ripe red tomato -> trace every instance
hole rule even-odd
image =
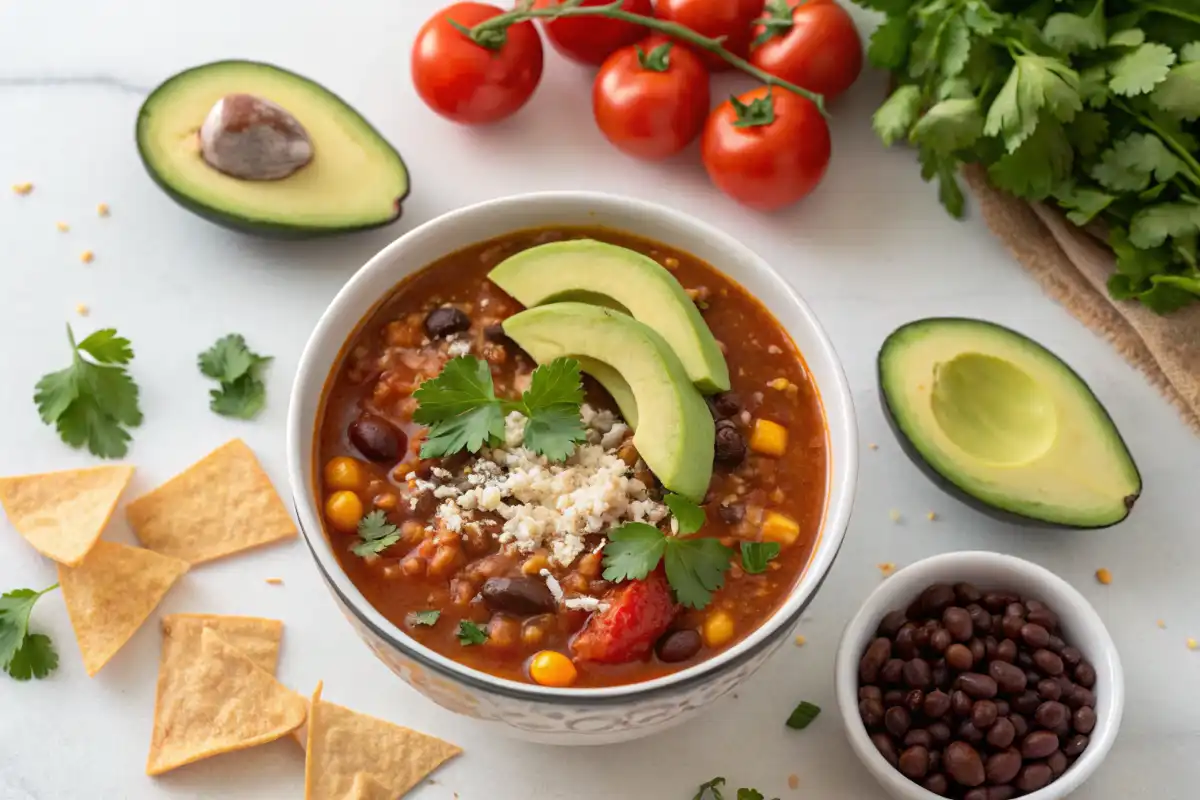
[[[637,45],[620,49],[606,60],[597,76],[593,91],[593,112],[600,130],[613,145],[629,155],[648,160],[659,160],[677,153],[700,134],[709,110],[710,98],[708,73],[699,59],[692,52],[661,37],[653,37]]]
[[[594,613],[571,645],[578,660],[614,664],[632,661],[648,653],[660,636],[668,629],[674,618],[676,610],[669,586],[661,572],[651,572],[644,580],[636,580],[620,584],[606,595],[607,610]]]
[[[451,25],[452,21],[468,28],[503,13],[502,8],[477,2],[459,2],[440,11],[421,28],[413,45],[411,67],[415,88],[425,103],[440,115],[459,123],[476,124],[496,122],[510,116],[525,104],[535,89],[542,73],[543,51],[539,33],[530,21],[509,26],[503,45],[494,51],[477,43]]]
[[[647,33],[644,28],[624,21],[594,16],[547,20],[542,23],[546,36],[558,52],[570,59],[583,63],[598,65],[619,48],[635,43]],[[646,16],[653,16],[652,0],[623,0],[621,10]],[[536,0],[534,8],[543,8],[559,5],[564,0]],[[582,6],[608,5],[612,0],[583,0]]]
[[[735,127],[740,115],[731,100],[719,105],[709,117],[702,138],[702,158],[710,178],[722,191],[748,206],[763,211],[775,210],[794,203],[812,191],[824,175],[831,153],[831,140],[827,124],[814,103],[789,91],[760,87],[736,98],[749,109],[743,116],[761,120],[763,124]]]
[[[863,64],[863,48],[858,32],[850,15],[838,5],[827,0],[808,0],[791,8],[782,21],[790,20],[790,26],[753,48],[749,60],[756,66],[783,79],[832,99],[852,85],[861,72]],[[766,30],[766,25],[755,25],[753,34],[755,39]]]
[[[763,12],[764,0],[658,0],[655,13],[658,18],[679,23],[710,38],[724,37],[724,48],[746,59],[752,39],[751,29],[755,21]],[[719,57],[706,51],[696,50],[698,54],[711,71],[729,70],[730,65]]]

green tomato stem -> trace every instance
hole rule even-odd
[[[575,17],[604,17],[635,24],[687,43],[718,56],[734,67],[754,77],[764,84],[789,91],[813,102],[822,114],[826,115],[823,96],[777,77],[759,68],[725,48],[720,39],[708,37],[680,24],[626,11],[622,8],[623,0],[617,0],[600,6],[582,6],[569,1],[563,4],[541,8],[522,6],[479,23],[468,30],[470,38],[482,46],[488,46],[487,42],[495,41],[497,31],[504,31],[511,25],[536,19],[555,19]]]

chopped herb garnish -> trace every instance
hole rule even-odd
[[[726,782],[724,777],[716,777],[705,783],[701,784],[693,800],[718,800],[724,800],[723,796],[720,789]]]
[[[28,632],[29,620],[33,607],[42,596],[57,588],[56,584],[39,592],[28,589],[15,590],[0,596],[0,667],[15,679],[23,681],[33,678],[43,679],[58,666],[58,656],[49,637],[42,634]]]
[[[786,722],[787,727],[797,730],[801,730],[805,728],[815,720],[820,713],[820,707],[807,701],[803,701],[795,708],[788,718]]]
[[[488,640],[488,635],[485,629],[474,623],[468,620],[460,620],[456,636],[462,646],[475,646],[484,644]]]
[[[265,384],[261,377],[262,369],[273,359],[256,354],[249,349],[243,336],[239,334],[230,334],[216,341],[213,346],[198,356],[198,367],[204,375],[219,382],[221,387],[210,391],[210,409],[219,415],[244,419],[252,419],[265,407]]]
[[[357,531],[361,540],[352,546],[352,552],[359,556],[377,555],[395,543],[400,539],[400,532],[397,526],[388,522],[385,512],[381,510],[376,510],[365,515],[359,523]]]
[[[77,344],[69,325],[67,331],[73,354],[72,364],[66,369],[43,376],[36,386],[34,399],[43,422],[55,425],[62,441],[75,448],[86,446],[91,453],[102,458],[120,458],[126,455],[130,436],[126,428],[137,427],[143,419],[138,402],[138,388],[124,367],[135,357],[129,340],[118,336],[115,329],[98,330]]]
[[[410,626],[432,626],[436,624],[440,617],[442,611],[436,610],[427,610],[423,611],[412,612],[407,615],[407,620]]]
[[[687,498],[674,493],[668,493],[664,498],[665,504],[669,507],[679,526],[679,533],[685,535],[699,531],[705,523],[706,517],[704,509]]]
[[[609,543],[604,548],[604,579],[615,582],[644,579],[663,560],[668,581],[681,604],[701,610],[711,602],[712,594],[722,586],[734,551],[712,538],[688,538],[666,535],[653,526],[644,523],[630,522],[609,531]]]
[[[752,542],[744,541],[740,544],[742,568],[747,574],[759,574],[766,571],[768,562],[777,557],[781,550],[781,545],[777,542]]]
[[[421,449],[421,458],[434,458],[464,451],[476,453],[486,444],[497,445],[504,441],[506,414],[517,410],[527,418],[524,431],[524,447],[555,461],[564,461],[587,436],[578,411],[584,399],[579,363],[575,359],[558,358],[534,370],[529,388],[515,401],[497,399],[488,362],[469,356],[461,356],[448,362],[436,378],[424,382],[413,394],[419,405],[413,416],[415,422],[430,427],[429,435]]]
[[[764,800],[764,795],[756,789],[738,788],[736,796],[737,800]]]

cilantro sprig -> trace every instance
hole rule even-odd
[[[367,514],[360,520],[357,530],[360,540],[352,546],[351,550],[356,555],[363,557],[370,555],[378,555],[399,540],[401,535],[398,527],[388,521],[384,511],[378,509]]]
[[[419,405],[413,416],[415,422],[429,427],[429,434],[421,448],[421,458],[434,458],[464,451],[476,453],[486,444],[495,445],[505,441],[505,415],[517,410],[527,418],[524,430],[525,447],[552,460],[565,460],[586,435],[579,413],[584,398],[579,362],[574,359],[558,358],[535,369],[529,387],[518,400],[504,400],[496,397],[488,362],[469,356],[460,356],[449,361],[437,377],[424,382],[413,394]]]
[[[425,610],[411,612],[407,615],[406,619],[409,625],[414,627],[421,626],[430,627],[436,625],[442,613],[440,610]]]
[[[199,355],[197,363],[202,374],[219,382],[221,387],[210,391],[210,409],[219,415],[243,419],[252,419],[265,407],[266,389],[261,372],[273,358],[259,355],[250,350],[241,334],[229,334],[217,340],[210,348]]]
[[[29,632],[29,619],[34,606],[41,597],[59,587],[56,584],[39,592],[28,589],[14,590],[0,596],[0,667],[16,680],[42,679],[55,670],[58,664],[58,656],[49,637],[43,634]]]
[[[86,446],[91,453],[102,458],[120,458],[126,455],[130,438],[127,428],[137,427],[143,419],[139,406],[138,387],[124,367],[135,357],[130,341],[117,335],[116,329],[98,330],[77,343],[69,324],[67,332],[72,351],[72,364],[65,369],[44,375],[36,384],[34,400],[43,423],[54,424],[63,442],[75,448]]]
[[[678,524],[680,536],[667,535],[652,525],[638,522],[626,523],[610,531],[603,553],[604,579],[609,581],[642,580],[663,562],[667,579],[680,604],[700,610],[711,602],[713,593],[722,587],[734,552],[716,539],[687,536],[700,530],[706,520],[703,509],[680,495],[668,494],[665,500]]]
[[[723,777],[716,777],[702,784],[692,800],[725,800],[722,790],[727,780]],[[736,792],[736,800],[765,800],[765,796],[756,789],[748,788],[739,788]]]
[[[488,635],[486,630],[470,620],[460,620],[456,635],[459,641],[462,646],[476,646],[484,644],[488,640]]]
[[[955,217],[964,215],[965,200],[957,178],[961,164],[984,166],[993,185],[1019,198],[1056,203],[1075,226],[1098,224],[1116,257],[1116,271],[1107,283],[1111,297],[1136,300],[1162,314],[1200,300],[1200,147],[1196,122],[1200,117],[1200,14],[1185,0],[1134,3],[1123,0],[1060,0],[1055,3],[1000,4],[983,0],[855,0],[888,16],[872,37],[868,55],[874,65],[893,71],[896,87],[874,116],[874,128],[886,145],[905,139],[917,148],[923,179],[938,182],[940,200]]]

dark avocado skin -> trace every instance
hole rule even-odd
[[[994,519],[1030,528],[1068,530],[1097,530],[1111,527],[1125,520],[1140,496],[1142,476],[1130,453],[1130,459],[1138,476],[1139,493],[1125,497],[1126,513],[1119,519],[1107,524],[1091,526],[1054,523],[998,508],[984,502],[963,490],[926,461],[900,425],[884,391],[882,375],[882,361],[889,341],[909,327],[941,322],[978,323],[1004,330],[1013,337],[1025,340],[1045,349],[1042,345],[1017,331],[985,320],[957,317],[931,317],[907,323],[891,333],[881,347],[877,356],[876,376],[882,410],[890,428],[905,454],[920,471],[942,490],[966,505]],[[1073,374],[1091,392],[1091,387],[1064,361],[1058,359],[1061,365]],[[1112,430],[1128,454],[1129,450],[1116,425],[1112,424]],[[1112,423],[1111,416],[1097,398],[1098,404],[1108,421]]]
[[[147,98],[139,109],[135,131],[135,141],[140,159],[148,174],[160,189],[179,205],[200,217],[225,228],[266,238],[282,240],[296,240],[323,238],[384,227],[401,218],[403,200],[407,198],[412,188],[411,173],[399,152],[351,106],[333,92],[311,80],[274,64],[238,59],[230,59],[203,64],[175,74],[163,81]],[[404,169],[407,177],[405,192],[394,200],[394,214],[385,220],[359,226],[333,228],[269,223],[254,220],[211,206],[199,203],[168,185],[151,166],[142,147],[140,132],[143,118],[157,93],[168,87],[178,78],[192,72],[229,64],[262,66],[291,76],[298,81],[318,86],[341,101],[347,112],[353,114],[383,142],[388,144],[388,148]]]

